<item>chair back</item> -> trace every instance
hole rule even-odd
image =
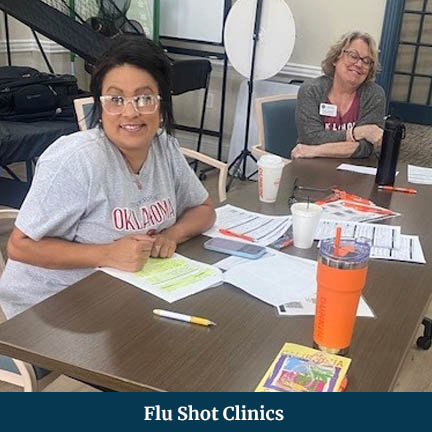
[[[74,99],[74,107],[77,120],[80,130],[86,130],[91,128],[95,125],[92,125],[92,110],[94,103],[94,97],[88,97],[82,98]]]
[[[18,211],[17,209],[7,208],[2,208],[4,209],[0,209],[0,220],[3,219],[16,219],[17,215],[18,215]],[[5,260],[1,251],[0,252],[0,277],[5,267]],[[0,323],[1,321],[1,311],[0,313]]]
[[[0,355],[0,380],[15,385],[22,387],[25,392],[40,391],[60,375],[41,368],[34,367],[30,364],[4,355]],[[0,209],[0,219],[15,219],[18,214],[18,210],[10,208]],[[5,265],[5,260],[0,250],[0,276],[4,269]],[[0,307],[0,323],[5,322],[5,317]]]
[[[258,138],[260,147],[267,152],[278,155],[286,159],[290,159],[292,149],[296,146],[297,136],[297,131],[295,121],[295,112],[297,100],[297,95],[279,95],[266,97],[256,99]]]

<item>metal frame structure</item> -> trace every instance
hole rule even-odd
[[[225,106],[227,85],[228,63],[228,59],[224,48],[223,33],[221,43],[196,40],[170,37],[159,35],[160,41],[168,53],[184,55],[195,57],[204,57],[210,59],[218,59],[223,61],[223,74],[221,90],[221,98],[219,124],[218,130],[212,130],[204,128],[200,132],[200,128],[178,124],[175,125],[176,129],[189,132],[211,136],[218,138],[217,160],[222,160],[222,152],[224,125]],[[227,16],[232,4],[232,0],[225,0],[224,7],[224,27]],[[187,45],[193,45],[193,47],[181,47],[177,46],[177,42]],[[160,11],[155,9],[155,15]],[[170,45],[171,40],[175,45]],[[156,0],[155,5],[159,2]]]

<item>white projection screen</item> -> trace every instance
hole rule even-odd
[[[225,0],[160,0],[160,36],[214,43],[222,44],[222,38]]]

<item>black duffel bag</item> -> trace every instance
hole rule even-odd
[[[0,120],[30,122],[35,121],[59,119],[68,120],[74,120],[73,100],[77,97],[82,97],[85,93],[78,88],[76,76],[66,74],[53,74],[40,72],[32,67],[6,66],[0,68]]]

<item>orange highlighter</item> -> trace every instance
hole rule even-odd
[[[220,230],[219,228],[219,232],[224,235],[239,238],[248,241],[253,242],[255,241],[254,238],[245,234],[238,233],[231,231],[230,230],[221,228]]]
[[[417,192],[418,191],[412,188],[408,188],[389,186],[378,186],[379,191],[380,190],[383,190],[395,192],[399,192],[411,194],[416,194]]]

